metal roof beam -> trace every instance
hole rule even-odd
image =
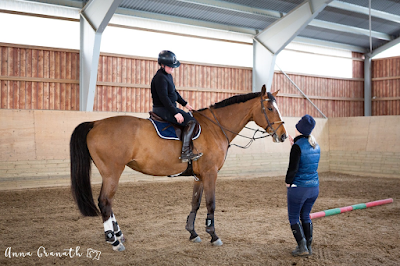
[[[224,30],[239,33],[249,34],[254,35],[256,34],[256,30],[248,28],[235,26],[225,25],[218,23],[204,21],[193,19],[179,17],[175,16],[160,14],[153,13],[144,11],[130,10],[131,9],[118,8],[116,13],[124,15],[134,16],[144,18],[156,20],[165,21],[194,26],[210,28],[215,29]]]
[[[266,84],[267,90],[270,90],[272,82],[276,57],[279,53],[323,10],[332,0],[310,0],[302,3],[286,15],[276,21],[254,37],[253,48],[253,91],[260,91],[263,84]]]
[[[274,54],[278,54],[289,43],[320,13],[331,0],[309,0],[311,1],[306,1],[302,4],[301,4],[282,18],[278,20],[265,29],[256,36],[255,35],[255,39],[266,47],[268,47],[268,50]]]
[[[365,54],[365,56],[367,56],[371,58],[388,49],[398,44],[400,44],[400,37],[399,37],[396,39],[392,40],[392,41],[385,44],[373,50],[372,52]]]
[[[333,42],[322,40],[309,38],[305,37],[298,36],[292,40],[295,42],[313,45],[319,46],[328,47],[336,49],[341,49],[348,50],[356,52],[365,53],[367,52],[367,49],[363,48],[363,47],[346,44]]]
[[[80,111],[93,111],[95,91],[96,91],[97,74],[100,51],[101,36],[108,23],[122,0],[90,0],[81,11],[80,28],[80,101],[79,105]]]
[[[222,1],[208,0],[176,0],[176,1],[193,4],[209,7],[216,8],[224,10],[237,12],[255,15],[263,15],[268,17],[277,18],[281,18],[284,14],[284,13],[277,11],[258,8],[254,8],[249,6],[246,6],[229,2]]]
[[[319,20],[314,20],[309,23],[310,27],[311,26],[337,31],[344,32],[361,35],[370,36],[370,32],[368,29],[364,29],[356,27],[346,25]],[[388,41],[394,40],[392,36],[387,34],[375,31],[371,31],[371,34],[372,38],[380,39]]]
[[[84,6],[85,2],[78,1],[74,0],[30,0],[33,2],[38,2],[48,4],[58,5],[61,6],[74,7],[81,8]]]
[[[329,4],[329,6],[353,12],[369,15],[369,8],[353,4],[340,1],[334,1]],[[371,9],[371,16],[390,21],[398,23],[400,23],[400,16],[385,12],[376,10],[375,9]]]

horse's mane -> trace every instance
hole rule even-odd
[[[210,106],[209,108],[213,108],[216,109],[228,106],[233,104],[245,102],[249,100],[253,99],[257,97],[260,97],[261,92],[254,92],[256,93],[252,93],[237,95],[233,96],[229,98],[225,99]],[[272,101],[275,101],[275,97],[269,92],[267,94],[269,99]],[[206,109],[208,108],[204,108],[199,110],[197,111],[201,111]]]

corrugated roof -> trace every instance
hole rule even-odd
[[[264,29],[301,4],[305,0],[123,0],[116,12],[136,16],[215,28],[255,34]],[[311,43],[324,43],[330,46],[346,47],[354,51],[369,52],[370,43],[369,32],[369,0],[343,0],[331,2],[298,36],[304,41]],[[400,1],[386,0],[371,0],[371,23],[372,45],[375,49],[398,38],[400,34]],[[75,5],[79,1],[82,5],[88,1],[82,0],[31,0],[38,2],[45,2],[62,5]]]

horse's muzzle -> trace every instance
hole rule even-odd
[[[287,139],[287,135],[285,134],[280,135],[282,136],[278,136],[278,135],[274,133],[273,135],[272,133],[273,141],[277,143],[283,142]]]

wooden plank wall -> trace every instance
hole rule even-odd
[[[105,54],[100,56],[99,63],[97,89],[95,96],[94,110],[99,111],[128,112],[148,112],[152,107],[150,88],[151,80],[159,67],[155,59],[131,57]],[[188,101],[196,110],[205,107],[239,93],[246,93],[251,92],[252,80],[252,72],[251,68],[241,68],[205,65],[201,65],[182,62],[181,66],[175,70],[173,75],[175,84],[182,97]]]
[[[287,73],[290,78],[311,100],[327,117],[341,117],[364,116],[364,104],[363,100],[364,90],[363,79],[359,78],[348,79],[344,79],[320,77],[307,76],[299,74],[293,74]],[[301,116],[305,114],[309,114],[315,117],[323,117],[313,105],[309,101],[305,99],[293,84],[280,72],[276,72],[274,78],[271,91],[280,90],[277,99],[278,105],[283,116]]]
[[[353,73],[350,79],[313,76],[309,76],[293,73],[287,73],[290,78],[311,100],[326,117],[341,117],[364,116],[364,105],[363,101],[364,93],[364,64],[362,54],[353,52],[352,55]],[[283,116],[301,116],[307,113],[315,117],[323,117],[320,113],[308,100],[304,98],[295,86],[287,79],[283,73],[279,72],[275,72],[274,78],[271,91],[280,90],[277,99],[280,110]]]
[[[31,47],[27,46],[0,44],[0,109],[37,109],[60,110],[79,110],[79,55],[76,51]]]
[[[79,51],[0,43],[0,109],[79,110]],[[146,113],[151,109],[150,82],[158,67],[156,59],[124,56],[112,54],[101,54],[98,71],[97,89],[95,96],[94,111],[131,112]],[[239,93],[251,93],[252,81],[252,68],[243,68],[195,64],[183,62],[174,75],[175,84],[182,95],[194,108],[199,109]],[[364,115],[363,92],[363,63],[361,54],[353,53],[353,78],[347,79],[313,76],[289,73],[291,78],[327,117],[347,117]],[[373,60],[373,96],[377,97],[373,102],[373,115],[387,115],[400,114],[400,89],[399,58],[387,60]],[[316,117],[323,117],[297,90],[281,72],[275,72],[271,91],[280,90],[278,101],[282,115],[298,117],[308,113]]]
[[[79,52],[75,50],[68,50],[0,43],[0,80],[1,84],[0,93],[0,109],[33,109],[56,110],[79,110]],[[131,112],[146,113],[150,110],[152,105],[150,91],[150,81],[159,67],[155,59],[133,57],[110,54],[101,54],[99,61],[97,88],[95,95],[94,111]],[[183,62],[174,74],[175,85],[184,98],[196,109],[206,107],[214,103],[237,94],[251,92],[252,80],[252,68],[243,68],[193,64],[191,63]]]
[[[372,116],[393,115],[400,115],[400,57],[394,57],[390,58],[387,58],[372,60]]]

